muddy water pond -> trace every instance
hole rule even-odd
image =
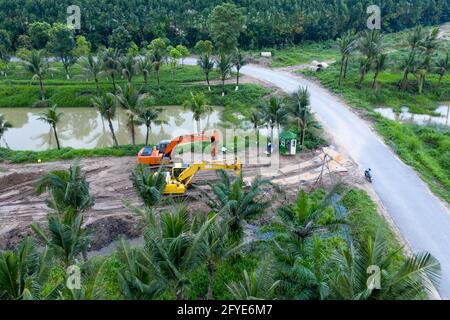
[[[435,110],[436,115],[414,114],[409,112],[409,109],[406,107],[401,108],[400,113],[396,113],[392,108],[378,108],[374,110],[379,113],[386,118],[400,122],[405,123],[412,123],[420,125],[439,125],[444,126],[448,128],[450,127],[450,102],[442,105]]]
[[[112,146],[112,140],[107,120],[104,120],[95,108],[60,108],[59,112],[64,113],[57,127],[60,142],[63,147],[82,148],[91,148]],[[38,119],[44,110],[33,108],[1,108],[0,113],[14,126],[5,133],[1,143],[2,147],[6,143],[12,150],[45,150],[56,147],[56,143],[48,124]],[[157,143],[161,140],[171,138],[181,134],[196,132],[196,123],[193,119],[193,114],[179,106],[164,106],[159,120],[164,120],[165,124],[152,126],[149,143]],[[113,124],[119,144],[131,144],[131,137],[127,125],[127,115],[122,109],[118,109]],[[212,113],[201,118],[202,129],[206,130],[215,128],[222,131],[226,125],[221,120],[222,108],[216,107]],[[136,132],[136,144],[145,143],[146,126],[139,126]]]

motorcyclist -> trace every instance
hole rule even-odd
[[[372,179],[371,168],[369,168],[364,171],[364,172],[366,179],[370,182],[372,182]]]

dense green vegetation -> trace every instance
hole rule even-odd
[[[36,185],[36,193],[48,195],[48,231],[35,223],[32,228],[44,244],[44,250],[36,250],[36,244],[27,237],[16,250],[0,252],[0,299],[226,299],[256,299],[265,298],[315,300],[337,299],[422,299],[440,280],[440,264],[428,253],[404,256],[390,228],[377,212],[376,207],[365,192],[337,187],[330,192],[318,189],[309,194],[301,190],[293,202],[283,200],[281,205],[270,206],[275,198],[282,200],[284,195],[275,189],[269,200],[260,189],[269,182],[255,179],[248,188],[243,186],[242,177],[232,180],[223,172],[219,172],[220,182],[211,185],[212,191],[209,195],[211,212],[192,211],[181,202],[159,212],[157,208],[166,201],[162,196],[165,180],[162,172],[150,173],[138,167],[133,174],[134,186],[143,203],[142,207],[130,207],[145,223],[144,246],[132,247],[124,239],[120,239],[116,251],[108,256],[87,259],[86,252],[90,239],[90,232],[82,225],[85,213],[96,202],[89,192],[89,185],[79,165],[76,161],[68,170],[49,172],[40,177]],[[81,289],[68,288],[65,284],[70,274],[65,271],[67,267],[76,265],[81,269]],[[381,267],[381,290],[374,289],[370,284],[367,268],[374,264]],[[253,224],[257,231],[250,231],[243,243],[245,222]]]
[[[36,4],[23,0],[14,1],[2,0],[0,4],[0,29],[7,33],[6,49],[15,50],[20,46],[27,45],[40,49],[46,44],[45,38],[46,25],[33,26],[35,22],[51,24],[58,22],[64,23],[67,17],[66,8],[70,5],[79,5],[82,19],[80,34],[85,36],[93,45],[94,49],[100,46],[106,46],[127,49],[132,40],[141,48],[157,37],[167,38],[174,43],[182,43],[192,48],[199,40],[208,38],[212,28],[208,20],[213,8],[226,1],[219,0],[185,1],[177,0],[163,1],[153,0],[111,1],[103,0],[94,2],[87,0],[64,1],[43,0]],[[245,18],[245,28],[239,38],[240,47],[255,48],[298,43],[304,40],[315,40],[331,39],[350,29],[360,30],[365,28],[368,16],[365,9],[374,2],[366,0],[327,1],[323,0],[243,0],[226,2],[237,3]],[[399,0],[401,1],[380,1],[376,3],[381,9],[383,30],[390,32],[397,31],[420,24],[429,25],[449,21],[449,3],[444,0],[420,1]]]

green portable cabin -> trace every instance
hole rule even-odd
[[[295,133],[288,131],[283,131],[280,135],[280,139],[279,146],[280,154],[285,155],[294,155],[296,154],[297,144],[297,136]]]

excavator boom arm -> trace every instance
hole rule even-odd
[[[218,141],[218,133],[215,129],[213,133],[205,133],[205,132],[194,134],[185,135],[179,136],[171,140],[164,152],[164,156],[170,156],[171,159],[176,146],[180,144],[196,142],[209,141],[214,137],[214,141]]]
[[[199,163],[195,163],[190,166],[180,173],[177,180],[181,182],[186,186],[190,183],[195,174],[199,171],[210,170],[233,170],[237,176],[240,174],[242,165],[238,160],[233,164],[221,163],[217,162],[207,163],[203,162]]]

